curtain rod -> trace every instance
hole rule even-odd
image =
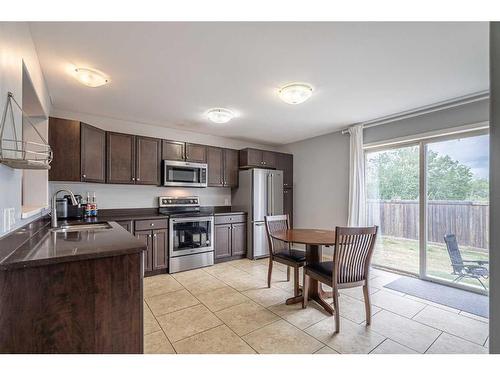
[[[484,100],[489,99],[489,90],[482,91],[467,95],[428,105],[386,116],[381,117],[361,123],[364,129],[377,126],[406,119],[455,107]],[[348,134],[348,128],[342,130],[341,134]]]

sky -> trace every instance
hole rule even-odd
[[[428,144],[428,148],[442,155],[449,155],[452,159],[456,160],[465,165],[470,167],[475,177],[489,179],[489,135],[481,135],[483,136],[470,137],[461,139],[457,139]]]

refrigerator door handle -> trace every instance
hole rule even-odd
[[[266,199],[267,197],[266,205],[266,209],[267,215],[272,215],[272,187],[271,174],[267,174],[266,177],[267,186]]]
[[[270,175],[271,179],[271,214],[274,215],[275,215],[274,198],[274,174],[271,173]]]

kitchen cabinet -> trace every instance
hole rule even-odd
[[[160,141],[159,139],[112,132],[107,132],[106,136],[107,140],[107,147],[106,158],[107,164],[106,179],[106,183],[125,184],[159,185],[160,181]]]
[[[135,177],[135,137],[134,135],[111,132],[107,132],[106,136],[107,140],[107,171],[106,182],[116,184],[133,184]]]
[[[145,242],[147,249],[144,253],[144,268],[146,272],[165,270],[168,268],[168,227],[167,220],[163,219],[157,220],[135,220],[135,236]],[[147,228],[157,228],[155,229],[145,229]]]
[[[276,153],[276,169],[283,171],[283,186],[285,189],[293,187],[293,155],[291,154],[280,153]]]
[[[283,190],[283,213],[289,215],[290,223],[290,225],[293,229],[293,189],[288,188]]]
[[[135,183],[142,185],[160,185],[161,168],[160,140],[155,138],[136,136],[135,171]]]
[[[215,259],[225,258],[231,256],[231,232],[232,224],[223,224],[221,225],[215,225],[214,229],[215,243],[214,241],[215,247]]]
[[[239,164],[241,168],[249,168],[253,167],[268,168],[276,168],[276,155],[277,153],[269,151],[248,148],[239,151]]]
[[[105,182],[105,155],[106,145],[105,132],[93,126],[76,121],[50,117],[49,120],[49,143],[53,150],[53,159],[49,173],[49,181],[76,181],[101,183]]]
[[[133,230],[133,221],[131,220],[121,220],[116,222],[125,229],[132,234],[134,233]]]
[[[87,124],[81,123],[80,149],[81,161],[81,181],[84,182],[105,183],[105,168],[106,146],[105,131]]]
[[[185,142],[181,142],[166,140],[162,140],[162,159],[168,160],[185,161]]]
[[[246,215],[217,215],[215,218],[214,232],[215,242],[214,240],[215,260],[239,258],[246,255],[247,245],[247,232]]]
[[[238,187],[238,151],[236,150],[217,148],[219,147],[208,147],[207,148],[208,179],[208,186],[221,187]]]
[[[185,157],[186,161],[200,163],[206,163],[207,161],[207,146],[198,144],[186,143],[185,150]]]
[[[135,237],[143,241],[146,245],[147,246],[146,251],[143,252],[144,256],[144,270],[145,272],[152,271],[153,253],[153,249],[152,232],[150,231],[142,231],[136,230],[135,233]]]
[[[197,144],[174,141],[166,140],[162,140],[162,159],[168,160],[185,161],[200,163],[207,163],[207,146]]]
[[[246,242],[247,228],[246,223],[232,223],[231,238],[231,253],[233,256],[240,255],[246,255]]]
[[[48,140],[53,152],[53,159],[50,165],[51,167],[48,173],[49,181],[80,181],[81,177],[80,168],[80,122],[78,121],[49,117]]]

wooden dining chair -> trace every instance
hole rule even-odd
[[[335,333],[338,333],[340,329],[340,318],[339,311],[338,290],[342,289],[362,286],[363,290],[367,325],[371,325],[371,309],[368,286],[370,263],[374,248],[378,227],[374,226],[372,227],[336,227],[335,232],[335,250],[333,256],[333,261],[327,261],[307,264],[304,268],[303,291],[303,302],[302,307],[305,308],[308,302],[308,293],[309,279],[312,278],[331,287],[332,289],[333,304],[335,317]]]
[[[294,296],[296,297],[300,295],[299,280],[299,271],[300,267],[304,266],[306,258],[305,251],[296,249],[292,249],[289,243],[275,239],[270,235],[273,233],[285,230],[290,229],[290,224],[288,215],[265,216],[265,223],[269,246],[268,288],[271,288],[271,280],[272,276],[273,262],[277,262],[287,266],[287,281],[290,281],[290,268],[293,268],[294,272]]]

